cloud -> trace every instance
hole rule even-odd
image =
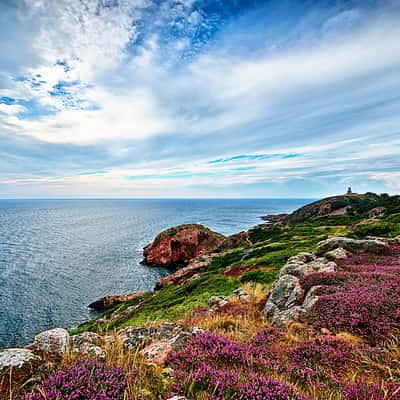
[[[21,45],[10,49],[5,40],[0,40],[0,50],[9,50],[0,67],[0,141],[4,146],[0,153],[0,194],[23,186],[33,193],[39,185],[45,193],[46,187],[66,193],[68,187],[93,196],[113,190],[125,196],[141,194],[161,195],[166,187],[200,195],[209,187],[237,188],[254,185],[254,193],[270,195],[277,187],[294,181],[318,185],[323,189],[337,177],[336,183],[347,182],[357,175],[360,185],[379,182],[396,187],[388,177],[398,167],[399,135],[400,48],[398,18],[400,10],[396,2],[345,2],[329,7],[323,2],[313,2],[313,6],[299,7],[296,2],[264,2],[251,6],[239,1],[231,8],[200,1],[82,1],[75,0],[55,2],[41,0],[0,6],[7,18],[0,33],[11,28]],[[12,167],[20,158],[33,168]],[[48,152],[59,154],[54,159]],[[272,189],[261,186],[270,183]]]

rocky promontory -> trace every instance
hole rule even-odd
[[[146,265],[170,267],[179,267],[187,265],[189,261],[203,253],[207,253],[212,251],[218,247],[224,240],[225,236],[215,232],[204,226],[199,224],[190,224],[186,225],[182,225],[167,229],[156,236],[155,240],[144,248],[144,260],[141,262]]]
[[[59,390],[63,397],[110,400],[131,398],[149,400],[258,399],[325,400],[327,396],[339,400],[400,400],[400,370],[398,366],[400,345],[400,196],[366,194],[331,197],[301,208],[288,216],[267,217],[267,223],[225,238],[201,225],[183,225],[163,231],[144,251],[146,264],[181,267],[161,280],[151,292],[103,297],[91,306],[108,310],[104,314],[69,331],[59,328],[37,334],[33,343],[25,348],[0,350],[0,399],[27,400],[50,399]]]

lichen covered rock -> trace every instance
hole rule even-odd
[[[9,348],[11,349],[6,349],[0,352],[0,371],[4,371],[6,369],[11,368],[23,368],[29,366],[38,361],[40,361],[40,357],[34,354],[32,350],[19,348]]]
[[[60,356],[67,352],[69,348],[69,342],[70,338],[69,334],[65,329],[61,328],[57,328],[42,332],[35,337],[35,345],[37,349],[49,355]]]
[[[342,248],[350,252],[364,252],[379,253],[384,249],[385,245],[384,241],[375,240],[360,240],[344,237],[333,237],[320,242],[314,252],[317,255],[322,255],[333,250],[338,248]]]

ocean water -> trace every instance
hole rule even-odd
[[[247,229],[261,222],[259,216],[273,213],[290,212],[309,201],[302,199],[246,199],[136,200],[0,200],[0,348],[24,345],[30,343],[38,332],[56,327],[72,327],[97,315],[87,308],[87,304],[105,295],[151,290],[157,281],[169,273],[166,269],[147,267],[139,264],[142,259],[142,249],[161,231],[172,226],[185,223],[201,223],[216,231],[228,235]]]

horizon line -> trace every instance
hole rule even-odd
[[[9,198],[0,198],[0,201],[9,200],[266,200],[275,199],[279,200],[282,199],[311,200],[317,197],[58,197],[54,198],[48,197],[17,197],[13,198],[11,197]]]

